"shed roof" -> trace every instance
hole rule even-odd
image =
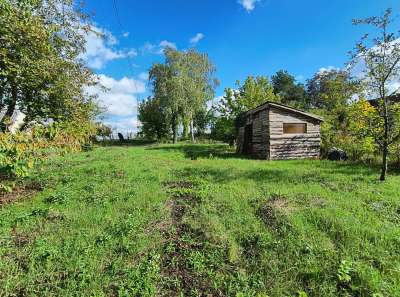
[[[251,114],[259,111],[269,107],[270,106],[283,110],[298,114],[306,117],[311,118],[320,122],[324,121],[322,117],[309,113],[300,110],[295,108],[284,105],[279,103],[268,101],[255,108],[251,109],[246,112],[246,114]]]

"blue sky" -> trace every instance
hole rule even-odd
[[[351,20],[380,14],[388,7],[392,7],[396,13],[400,13],[400,0],[394,0],[245,0],[114,0],[86,0],[86,10],[92,13],[96,31],[102,32],[106,38],[102,39],[94,34],[88,36],[87,53],[84,57],[92,69],[99,75],[103,84],[110,89],[109,93],[100,95],[101,102],[108,108],[104,121],[116,129],[124,132],[135,131],[138,124],[136,118],[136,109],[137,101],[147,97],[151,92],[146,80],[146,74],[152,63],[162,61],[162,49],[166,44],[182,50],[195,46],[199,51],[206,52],[217,68],[217,76],[222,83],[216,92],[216,97],[222,95],[225,87],[234,87],[236,79],[242,81],[249,75],[265,75],[270,76],[280,69],[285,69],[303,82],[322,68],[334,67],[341,68],[348,59],[348,52],[365,32],[366,28],[352,26]]]

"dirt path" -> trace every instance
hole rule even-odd
[[[212,288],[211,280],[198,273],[189,263],[188,259],[191,253],[201,252],[205,249],[206,238],[205,234],[200,230],[195,230],[186,222],[187,218],[191,217],[195,207],[201,203],[201,199],[195,194],[195,185],[189,181],[179,181],[177,182],[167,182],[165,186],[171,197],[168,203],[171,215],[172,227],[170,231],[166,233],[165,244],[162,251],[164,251],[161,262],[161,271],[164,278],[164,286],[162,289],[163,296],[177,296],[182,293],[186,296],[193,295],[194,292],[197,296],[224,296],[220,292]]]

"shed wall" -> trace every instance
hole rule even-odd
[[[252,115],[250,120],[252,124],[253,131],[252,142],[252,149],[251,154],[258,158],[263,159],[269,159],[269,130],[268,126],[269,118],[269,114],[268,109],[264,109]]]
[[[294,159],[317,158],[320,156],[320,144],[321,140],[320,133],[320,123],[305,116],[276,108],[271,106],[269,109],[269,159]],[[303,134],[283,134],[283,123],[307,123],[307,133]]]

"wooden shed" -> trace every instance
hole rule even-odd
[[[295,159],[320,158],[320,144],[321,140],[320,133],[320,126],[323,119],[315,115],[290,107],[284,105],[271,102],[266,102],[260,106],[244,113],[239,116],[238,121],[240,125],[238,133],[237,148],[238,153],[250,155],[260,159],[274,160],[279,159]]]

